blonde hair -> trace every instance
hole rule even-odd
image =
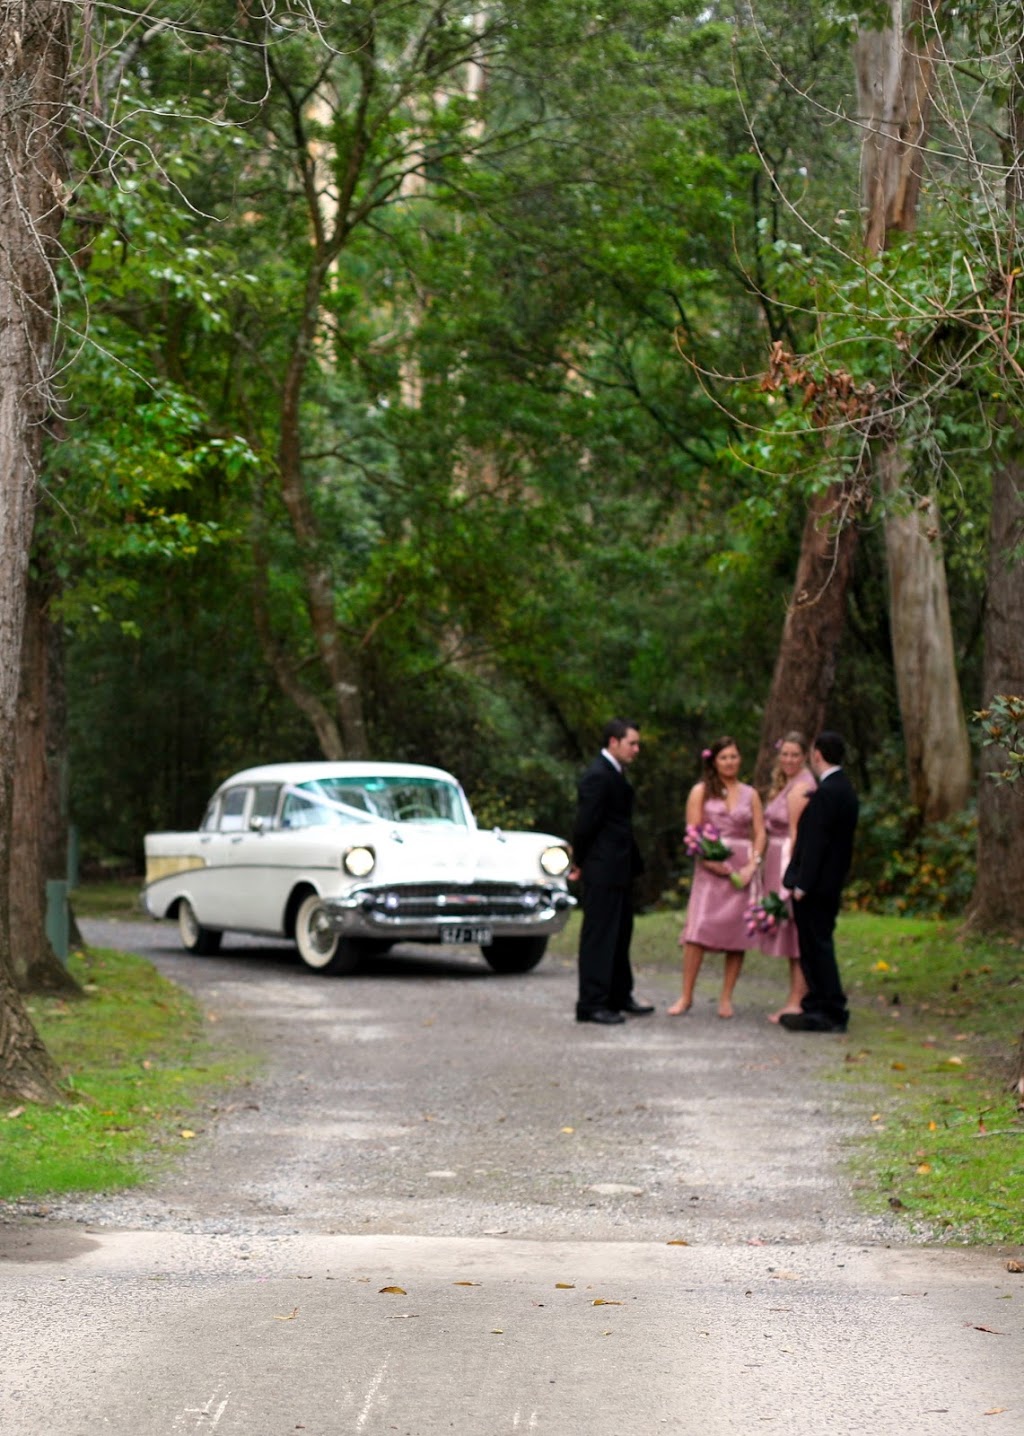
[[[775,797],[786,785],[789,780],[783,771],[777,756],[771,774],[768,795],[769,800]],[[793,743],[800,748],[806,762],[809,751],[808,741],[802,732],[795,730],[790,730],[777,742],[776,749],[780,751],[784,743]]]

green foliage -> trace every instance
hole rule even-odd
[[[191,998],[140,959],[103,949],[74,954],[69,965],[85,991],[83,999],[33,998],[28,1005],[34,1024],[60,1069],[72,1098],[63,1106],[15,1108],[2,1116],[4,1161],[0,1170],[0,1199],[12,1199],[133,1186],[144,1180],[156,1160],[168,1160],[201,1126],[195,1114],[206,1096],[243,1076],[250,1059],[234,1056],[228,1061],[214,1053],[205,1037],[201,1016]]]
[[[983,748],[996,749],[1004,766],[996,771],[989,772],[987,776],[998,785],[1013,785],[1019,782],[1024,774],[1024,698],[1018,695],[996,694],[992,698],[988,707],[973,714]]]
[[[920,241],[869,265],[854,260],[857,133],[808,121],[807,96],[820,113],[841,113],[850,90],[849,18],[814,6],[795,27],[787,7],[556,0],[433,16],[430,44],[411,44],[435,8],[418,2],[325,9],[319,35],[295,16],[274,31],[220,3],[200,6],[209,45],[164,29],[125,58],[119,104],[133,117],[116,183],[91,130],[78,144],[67,276],[68,330],[91,336],[69,370],[69,435],[52,469],[50,517],[68,586],[60,611],[73,627],[73,802],[89,854],[135,855],[146,827],[191,826],[215,780],[252,759],[317,756],[312,729],[279,695],[267,659],[283,658],[318,701],[333,702],[310,617],[309,570],[328,575],[339,639],[357,656],[374,755],[437,761],[459,773],[487,819],[567,831],[576,775],[609,712],[633,713],[644,725],[639,814],[653,897],[676,882],[684,798],[707,734],[731,730],[752,758],[809,493],[856,462],[859,431],[825,446],[799,391],[763,391],[725,377],[761,373],[769,342],[820,353],[819,376],[843,370],[857,389],[920,397],[941,363],[962,358],[963,328],[936,326],[932,297],[939,286],[959,313],[972,294],[953,220],[984,234],[968,203],[936,208]],[[940,469],[961,646],[976,624],[983,566],[987,418],[967,391],[907,430],[922,470]],[[862,754],[875,752],[897,729],[885,615],[884,556],[865,535],[833,714]],[[287,382],[301,359],[296,401],[304,527],[280,491]],[[487,84],[468,95],[463,66],[474,26],[485,27]],[[350,207],[340,228],[333,201],[310,207],[308,180]],[[312,303],[317,334],[300,355],[295,336]],[[374,86],[359,109],[365,66],[375,61]],[[305,102],[325,76],[315,114]]]
[[[977,818],[974,806],[946,821],[925,826],[918,811],[906,802],[899,749],[887,744],[869,766],[869,785],[862,795],[851,877],[845,892],[848,904],[869,912],[928,917],[953,917],[963,912],[973,890],[976,868]]]

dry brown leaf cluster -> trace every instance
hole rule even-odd
[[[830,427],[838,423],[862,423],[875,415],[879,397],[877,387],[870,383],[859,385],[845,369],[825,370],[816,375],[779,340],[770,346],[768,369],[761,381],[760,387],[763,392],[776,392],[782,389],[801,391],[805,408],[809,409],[815,427]]]

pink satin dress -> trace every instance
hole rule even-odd
[[[726,952],[743,951],[757,946],[757,938],[747,933],[747,909],[753,897],[751,887],[736,889],[728,879],[708,871],[697,857],[685,925],[679,943],[693,942],[709,950]],[[731,871],[740,870],[749,860],[752,848],[753,790],[749,785],[741,784],[735,807],[729,812],[724,799],[709,798],[704,802],[701,824],[712,823],[732,852],[728,861]]]
[[[774,890],[784,897],[789,896],[782,883],[782,877],[791,855],[788,804],[794,789],[813,791],[815,784],[814,775],[805,768],[788,782],[782,790],[765,805],[764,814],[767,837],[767,845],[760,873],[761,892],[765,895]],[[773,932],[758,934],[757,944],[761,952],[770,956],[785,958],[799,958],[799,947],[796,926],[791,918],[781,922]]]

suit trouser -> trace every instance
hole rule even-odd
[[[577,1011],[584,1013],[603,1008],[617,1010],[630,998],[633,988],[633,977],[629,955],[633,924],[632,888],[585,881],[583,891],[583,917],[579,943],[579,996]]]
[[[839,906],[839,898],[823,898],[807,895],[792,904],[798,934],[801,966],[809,990],[802,1000],[803,1012],[823,1017],[831,1023],[844,1024],[848,1021],[848,1008],[839,973],[834,944],[834,932]]]

